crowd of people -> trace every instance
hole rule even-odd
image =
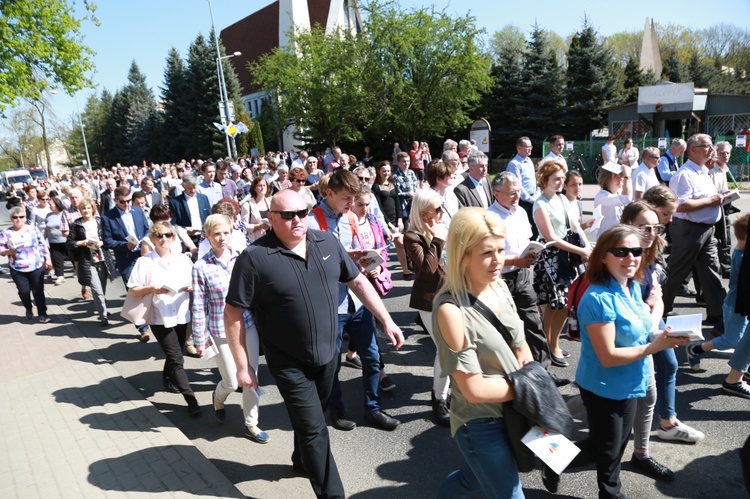
[[[552,136],[550,154],[534,165],[531,139],[521,136],[506,170],[490,178],[488,157],[469,141],[447,140],[439,157],[433,158],[426,143],[415,141],[407,152],[395,145],[391,159],[376,162],[367,148],[362,161],[334,146],[324,152],[270,153],[263,158],[182,161],[178,164],[104,168],[40,180],[8,198],[12,226],[0,233],[0,254],[6,257],[27,318],[49,323],[44,296],[45,279],[56,286],[65,282],[66,262],[71,264],[84,300],[91,296],[102,327],[108,327],[107,283],[121,277],[128,291],[122,314],[134,324],[140,342],[155,337],[166,357],[161,379],[165,390],[183,395],[191,417],[202,414],[184,367],[183,355],[214,356],[221,377],[212,394],[212,415],[225,422],[230,393],[241,389],[245,437],[262,445],[271,439],[261,428],[257,368],[262,354],[287,407],[294,432],[293,469],[308,477],[318,497],[345,497],[331,448],[325,414],[337,431],[356,429],[344,405],[339,375],[342,364],[362,370],[363,418],[373,427],[393,432],[401,422],[381,409],[381,393],[395,388],[382,358],[375,325],[379,322],[395,349],[403,344],[403,335],[382,302],[397,277],[412,282],[409,304],[436,346],[430,397],[435,424],[449,427],[466,462],[439,487],[438,497],[461,497],[481,488],[488,497],[524,497],[510,435],[503,417],[505,403],[515,399],[513,376],[537,364],[553,387],[571,383],[553,370],[571,365],[562,337],[580,342],[581,354],[575,378],[588,419],[589,436],[573,466],[595,462],[600,497],[622,497],[619,466],[632,431],[635,435],[634,469],[657,479],[671,481],[675,474],[650,454],[648,442],[655,413],[658,437],[667,441],[700,442],[706,436],[677,418],[675,410],[676,347],[685,346],[690,367],[699,371],[701,354],[714,349],[736,348],[722,390],[750,399],[750,386],[742,379],[750,366],[750,335],[743,335],[748,323],[750,258],[743,258],[750,214],[729,222],[732,205],[724,205],[729,144],[701,134],[674,141],[664,154],[655,147],[639,152],[628,137],[619,153],[613,136],[604,147],[593,218],[585,221],[581,200],[582,175],[569,169],[563,155],[564,137]],[[692,296],[706,308],[716,339],[698,343],[669,335],[665,324],[677,295]],[[554,492],[560,477],[544,468],[543,484]],[[730,254],[732,226],[738,244]],[[398,265],[387,264],[391,247]],[[730,278],[728,293],[721,277]],[[692,276],[695,292],[686,287]]]

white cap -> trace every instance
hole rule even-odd
[[[601,167],[602,169],[610,172],[615,174],[619,174],[622,173],[622,166],[619,164],[612,162],[607,162]]]

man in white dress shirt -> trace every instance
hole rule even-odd
[[[506,227],[505,248],[505,260],[501,275],[508,286],[520,317],[524,323],[525,334],[527,342],[534,358],[548,369],[551,363],[551,352],[544,331],[537,303],[537,296],[533,287],[533,272],[532,268],[537,256],[534,252],[524,257],[520,256],[531,240],[531,226],[524,210],[519,208],[520,194],[522,190],[520,180],[513,173],[506,171],[497,175],[492,182],[492,191],[495,200],[488,210],[498,214],[504,221]],[[570,382],[565,379],[559,379],[553,376],[557,385],[562,386]]]
[[[567,174],[568,168],[567,163],[565,159],[562,155],[565,145],[565,138],[561,135],[553,135],[550,139],[550,153],[543,159],[554,159],[560,162],[564,166],[564,170]]]
[[[659,162],[660,156],[660,152],[658,148],[654,147],[648,147],[643,150],[641,163],[632,173],[632,182],[634,194],[634,200],[638,200],[642,198],[644,193],[649,189],[659,184],[655,169]]]
[[[678,197],[678,208],[669,227],[672,244],[667,270],[667,280],[663,288],[664,314],[672,311],[674,299],[688,273],[693,269],[699,277],[707,310],[707,323],[719,325],[722,321],[722,307],[726,293],[721,281],[714,225],[721,219],[722,213],[721,208],[724,196],[718,193],[705,165],[713,152],[711,137],[705,134],[697,134],[690,137],[686,143],[689,160],[684,163],[671,178],[669,185]]]

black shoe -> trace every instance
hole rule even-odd
[[[450,415],[447,400],[440,400],[436,399],[433,391],[432,396],[432,408],[436,423],[441,426],[448,427],[450,426]]]
[[[643,459],[638,459],[634,453],[630,462],[637,472],[638,472],[655,479],[669,482],[673,481],[674,477],[673,471],[656,461],[651,457]]]
[[[410,281],[414,280],[415,276],[414,273],[407,273],[409,274],[404,273],[403,276],[404,280],[409,281]]]
[[[33,318],[33,310],[29,309],[25,311],[27,312],[26,313],[25,316],[27,320],[32,320]]]
[[[559,387],[565,386],[571,383],[571,380],[567,378],[561,378],[557,376],[553,373],[549,372],[549,374],[556,386]]]
[[[226,410],[225,408],[219,409],[216,408],[215,403],[215,393],[212,393],[212,405],[215,417],[219,422],[225,422],[226,418]]]
[[[356,423],[352,421],[347,419],[343,414],[335,413],[331,413],[332,426],[337,429],[341,431],[350,431],[356,428]]]
[[[200,416],[201,412],[201,408],[197,400],[194,396],[186,396],[186,403],[187,401],[189,415],[194,418]]]
[[[345,358],[342,364],[349,367],[362,370],[362,363],[360,357],[357,355],[352,358],[347,357],[345,354]]]
[[[39,322],[43,324],[47,324],[47,323],[51,322],[51,318],[45,315],[43,315],[39,317]]]
[[[379,382],[381,390],[384,392],[388,392],[394,389],[395,389],[396,385],[390,377],[386,375]]]
[[[696,291],[691,290],[685,286],[683,286],[677,291],[676,295],[678,296],[685,297],[694,297],[697,295]]]
[[[712,326],[719,325],[721,322],[721,329],[723,329],[723,317],[721,316],[707,316],[705,320],[703,320],[703,325],[708,325]]]
[[[563,357],[556,357],[552,354],[550,355],[551,359],[551,363],[556,366],[559,367],[567,367],[569,366],[569,362]]]
[[[166,391],[172,393],[179,393],[179,389],[176,387],[172,381],[168,379],[164,379],[163,382],[163,386]]]
[[[375,411],[377,412],[369,413],[365,414],[365,420],[372,425],[376,426],[381,429],[388,431],[392,431],[401,423],[396,419],[391,417],[382,411]]]
[[[568,351],[564,350],[562,350],[562,356],[565,358],[569,358],[571,355]]]
[[[542,480],[543,484],[548,491],[554,494],[558,491],[559,484],[560,480],[560,475],[556,474],[553,470],[546,465],[543,465],[542,470]]]

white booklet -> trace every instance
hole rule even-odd
[[[578,447],[566,437],[561,434],[547,431],[537,426],[533,426],[521,440],[527,447],[558,475],[562,474],[566,468],[580,451]]]
[[[726,205],[735,201],[739,200],[741,197],[740,193],[738,189],[735,189],[722,193],[724,196],[723,202],[722,200],[722,205]]]
[[[385,262],[379,251],[374,249],[369,249],[365,251],[365,255],[361,257],[359,261],[366,271],[370,271]]]
[[[126,238],[126,240],[127,242],[136,246],[137,246],[141,243],[140,242],[136,236],[132,235],[128,235]]]
[[[540,252],[554,245],[554,241],[543,244],[543,243],[536,241],[530,241],[530,242],[520,255],[520,258],[524,258],[530,253],[534,253],[538,255]]]
[[[192,287],[192,274],[185,272],[183,273],[178,273],[175,275],[170,275],[170,280],[167,282],[161,283],[161,288],[166,289],[170,292],[170,295],[174,295],[181,291],[182,289]]]
[[[671,326],[672,330],[668,334],[668,336],[677,337],[687,336],[692,341],[704,341],[704,337],[702,333],[702,314],[691,314],[689,315],[679,315],[667,317],[666,326]]]

